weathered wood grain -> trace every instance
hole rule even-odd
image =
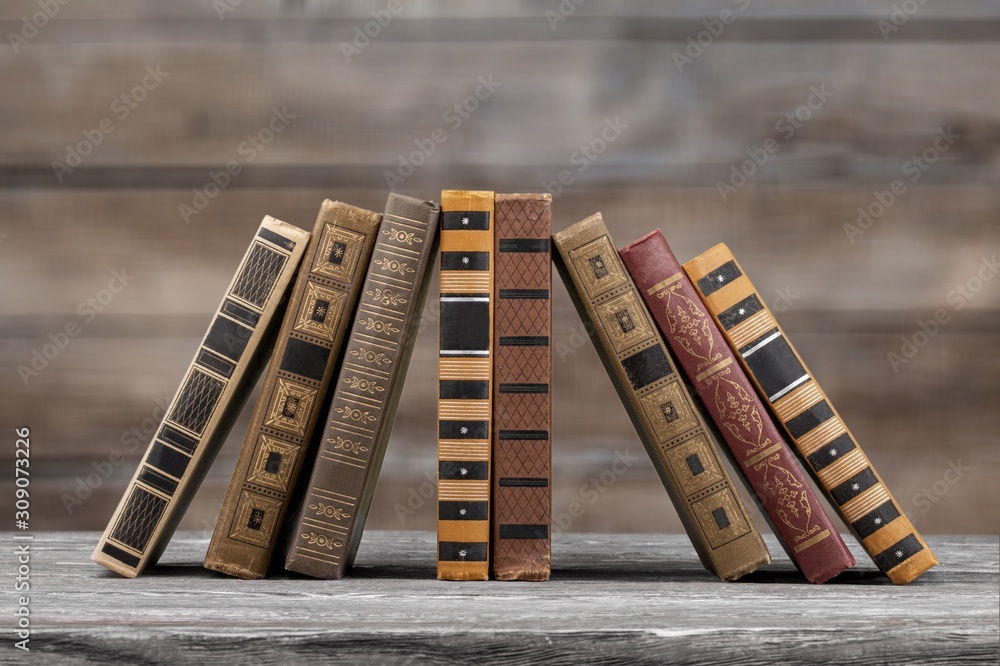
[[[39,533],[32,544],[31,647],[50,663],[309,663],[334,659],[339,663],[669,663],[683,664],[774,663],[912,664],[997,663],[1000,584],[998,537],[932,537],[928,540],[942,563],[909,587],[893,587],[853,543],[859,565],[822,587],[806,584],[769,537],[775,563],[739,582],[723,584],[701,568],[692,547],[682,535],[555,535],[553,546],[553,578],[548,583],[451,583],[434,580],[434,538],[430,532],[369,532],[365,535],[352,576],[340,581],[318,581],[286,574],[262,581],[238,581],[200,568],[208,534],[178,533],[163,557],[162,564],[140,579],[124,580],[88,561],[95,533]],[[13,660],[16,654],[8,640],[0,648],[0,660]],[[13,555],[5,547],[0,563],[4,571],[13,570]]]

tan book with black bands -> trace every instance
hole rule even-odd
[[[492,571],[496,580],[548,580],[550,576],[551,544],[551,383],[552,369],[551,326],[551,194],[497,194],[495,198],[495,240],[493,390]]]
[[[181,384],[91,558],[122,576],[134,577],[158,560],[228,435],[263,368],[274,342],[293,280],[311,234],[268,216],[263,220],[237,270]]]
[[[320,578],[333,579],[344,577],[355,557],[388,443],[428,289],[429,268],[437,248],[438,204],[390,193],[358,301],[340,372],[331,388],[333,394],[313,469],[302,489],[303,500],[290,525],[285,569]]]
[[[308,458],[312,437],[330,381],[340,358],[344,338],[372,252],[381,214],[326,199],[322,205],[293,292],[242,448],[204,562],[204,567],[244,579],[264,578],[271,563],[304,460]]]
[[[601,215],[596,214],[553,236],[556,266],[642,442],[704,566],[725,581],[735,580],[770,562],[770,555],[720,456],[719,443],[692,395],[623,263]]]
[[[883,572],[896,584],[907,584],[938,563],[936,558],[892,495],[828,398],[727,246],[719,244],[682,266],[762,399],[766,403],[793,443],[806,467],[855,536]]]
[[[437,578],[445,580],[485,580],[489,578],[493,316],[494,193],[489,191],[463,191],[447,190],[442,192],[440,284],[438,438],[438,533]]]

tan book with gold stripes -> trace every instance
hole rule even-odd
[[[846,523],[879,567],[897,584],[907,584],[938,563],[936,558],[892,496],[851,433],[728,248],[721,243],[682,266],[759,394],[783,427],[809,470]]]
[[[486,191],[447,191],[442,191],[441,208],[440,313],[438,483],[438,535],[437,578],[445,580],[485,580],[489,577],[491,420],[492,412],[493,255],[494,243],[494,193]]]

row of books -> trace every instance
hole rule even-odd
[[[440,244],[438,400],[438,579],[460,580],[548,580],[551,570],[551,268],[554,262],[702,564],[725,581],[735,580],[770,562],[770,554],[722,458],[728,459],[794,564],[810,582],[822,584],[856,562],[811,486],[803,467],[881,570],[897,585],[910,582],[937,563],[729,250],[722,244],[681,265],[658,230],[619,250],[599,213],[552,236],[550,195],[455,190],[442,192],[441,205],[391,193],[383,214],[325,200],[311,234],[267,216],[254,237],[183,380],[94,553],[94,561],[131,578],[156,562],[224,442],[268,359],[266,375],[205,560],[205,567],[248,580],[280,568],[328,580],[345,576],[355,557],[386,449]]]

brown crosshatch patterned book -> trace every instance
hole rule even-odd
[[[662,334],[715,422],[739,469],[789,556],[810,582],[822,583],[854,564],[854,559],[808,483],[794,456],[702,303],[698,294],[658,229],[620,251],[623,260]]]
[[[875,562],[895,584],[907,584],[938,563],[936,558],[899,506],[843,421],[728,248],[721,243],[683,265],[691,280],[696,284],[709,311],[758,392],[782,425],[815,479],[845,522]]]
[[[495,198],[495,249],[493,392],[492,572],[497,580],[548,580],[550,576],[551,468],[551,245],[551,196],[547,194],[497,194]]]
[[[601,215],[596,214],[554,236],[556,266],[652,462],[704,566],[724,580],[734,580],[770,562],[769,552],[745,507],[720,456],[715,436],[708,426],[626,270]]]
[[[265,217],[242,261],[157,432],[91,558],[122,576],[135,577],[158,559],[218,453],[259,376],[272,346],[293,280],[311,234],[270,217]]]
[[[204,567],[244,579],[255,579],[265,577],[310,443],[331,378],[336,369],[344,338],[372,252],[381,214],[326,199],[322,205],[296,281],[278,339],[204,562]]]
[[[428,290],[430,267],[437,249],[437,234],[440,209],[437,204],[391,193],[377,235],[377,241],[361,292],[342,367],[332,387],[333,395],[314,466],[303,488],[304,501],[293,517],[285,569],[324,579],[343,578],[354,560],[386,450]]]
[[[493,309],[494,193],[483,191],[442,191],[440,282],[438,441],[438,533],[437,578],[447,580],[487,580],[489,575],[492,385]]]

